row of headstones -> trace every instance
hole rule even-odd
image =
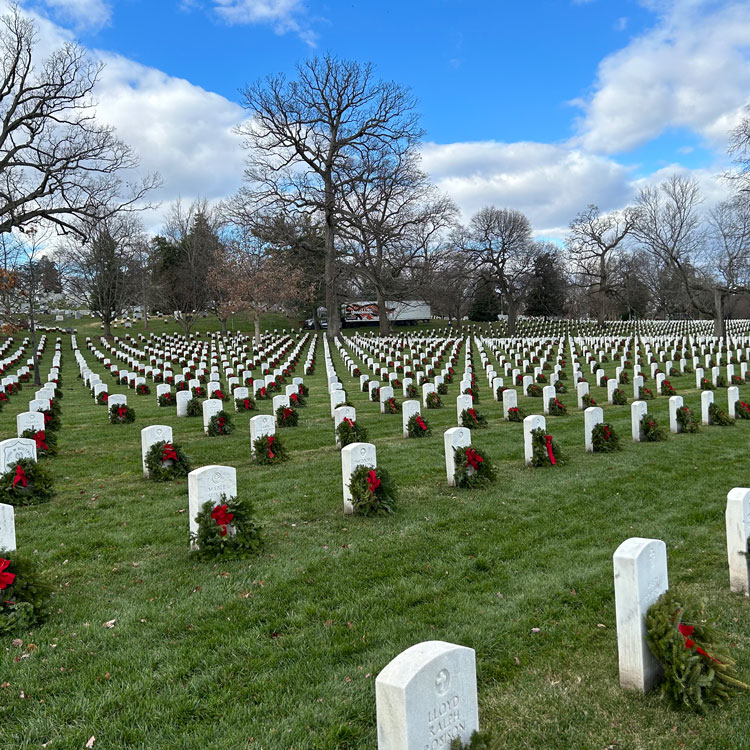
[[[29,430],[41,433],[45,428],[44,413],[50,411],[52,401],[55,397],[56,382],[59,378],[61,359],[61,341],[58,337],[56,344],[51,366],[47,376],[47,380],[44,386],[35,392],[34,399],[30,400],[28,406],[28,411],[17,414],[16,419],[17,434],[20,439],[24,431]],[[37,353],[40,357],[45,345],[44,341],[40,340]],[[33,454],[36,461],[36,446]]]

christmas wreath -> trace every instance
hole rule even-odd
[[[548,400],[548,411],[549,415],[554,416],[564,416],[568,414],[567,409],[563,403],[556,398],[553,398]]]
[[[234,430],[230,415],[222,409],[210,418],[207,430],[208,436],[221,436],[231,434]]]
[[[546,377],[543,373],[539,373],[536,377],[536,382],[540,384],[545,384],[548,382]]]
[[[612,405],[627,405],[627,398],[624,392],[619,387],[613,391],[612,396]]]
[[[174,397],[171,392],[166,392],[159,395],[158,399],[158,403],[159,407],[169,407],[174,405],[175,401]]]
[[[188,417],[198,417],[202,416],[202,403],[198,398],[194,397],[188,401],[186,407],[186,413]]]
[[[561,369],[558,373],[558,376],[559,380],[567,380],[567,375],[564,370]]]
[[[362,382],[360,387],[362,392],[368,392],[369,388],[369,380],[366,380]]]
[[[463,395],[471,395],[474,403],[479,403],[479,397],[478,388],[476,386],[467,388],[463,391]]]
[[[235,399],[235,407],[237,411],[249,411],[255,409],[255,402],[252,397],[248,397],[240,399],[240,398]]]
[[[738,401],[735,406],[735,414],[737,418],[741,419],[746,420],[750,419],[750,404],[743,401]]]
[[[395,484],[385,469],[376,468],[374,469],[368,466],[358,466],[352,474],[350,479],[349,488],[355,513],[364,516],[384,515],[392,513],[397,499],[397,490]]]
[[[192,396],[196,399],[201,398],[205,398],[206,392],[203,386],[195,386],[191,388]]]
[[[31,561],[15,552],[0,550],[0,636],[4,636],[27,631],[40,623],[49,615],[50,609],[49,603],[52,587],[36,573],[35,566]]]
[[[541,397],[543,393],[542,387],[536,384],[532,383],[527,387],[526,391],[526,395],[532,397]]]
[[[418,398],[418,391],[416,387],[412,382],[406,387],[406,397],[411,399]]]
[[[725,376],[721,374],[717,376],[716,388],[726,388],[727,384]]]
[[[647,401],[648,400],[653,400],[655,397],[653,393],[649,388],[645,387],[639,387],[639,399]]]
[[[554,439],[552,435],[546,433],[540,427],[531,432],[532,442],[532,465],[536,467],[563,464],[565,460],[563,455],[557,443]]]
[[[681,427],[682,432],[691,433],[699,432],[700,427],[700,423],[695,417],[692,411],[688,407],[683,405],[676,410],[676,420]]]
[[[370,392],[370,401],[373,402],[379,402],[380,398],[380,387],[376,387],[378,388],[373,388]]]
[[[454,463],[455,467],[454,476],[456,486],[462,488],[472,488],[490,483],[496,479],[496,472],[490,461],[484,454],[472,447],[468,446],[454,449]]]
[[[510,407],[507,412],[507,421],[512,422],[522,422],[526,415],[520,408],[516,407]]]
[[[592,396],[588,392],[582,396],[582,402],[584,409],[591,407],[596,406],[596,402]]]
[[[261,386],[255,393],[256,400],[269,400],[271,397],[265,386]]]
[[[279,427],[296,427],[298,424],[298,413],[294,408],[281,406],[276,409],[276,425]]]
[[[211,394],[211,398],[220,400],[223,402],[229,401],[229,395],[225,394],[219,389],[217,389]]]
[[[671,396],[676,395],[676,390],[669,381],[665,379],[661,385],[661,396]]]
[[[407,433],[410,438],[419,438],[426,437],[431,434],[431,430],[428,424],[424,420],[420,414],[415,414],[407,421]]]
[[[656,419],[647,414],[641,419],[640,426],[645,441],[654,442],[663,441],[667,439],[666,432],[659,425]]]
[[[263,465],[279,463],[288,459],[287,452],[280,438],[274,435],[265,435],[257,438],[253,444],[254,452],[254,456],[256,463]]]
[[[242,498],[228,498],[223,494],[216,505],[211,500],[204,504],[195,519],[198,526],[197,532],[191,534],[191,540],[198,547],[194,554],[200,559],[222,558],[227,559],[244,559],[258,552],[262,543],[260,529],[253,519],[253,506],[249,500]]]
[[[114,404],[109,409],[109,420],[111,424],[125,424],[134,422],[135,418],[135,410],[124,404]]]
[[[712,382],[708,379],[704,377],[704,378],[701,379],[700,384],[701,390],[714,390],[714,387]]]
[[[561,394],[563,394],[567,393],[567,387],[559,380],[554,383],[556,393]]]
[[[621,448],[619,437],[611,424],[607,423],[599,423],[593,428],[591,437],[594,452],[607,453],[622,449]]]
[[[289,397],[290,401],[290,405],[294,408],[302,408],[306,406],[306,399],[299,393],[292,393]]]
[[[360,426],[358,422],[347,417],[345,417],[339,424],[336,429],[337,434],[341,447],[343,447],[351,443],[358,442],[366,442],[367,438],[367,432],[364,427]]]
[[[150,395],[151,391],[148,385],[143,383],[136,386],[136,394],[140,396]]]
[[[57,446],[57,436],[53,433],[48,433],[43,430],[37,431],[29,429],[23,432],[20,437],[32,439],[36,442],[37,456],[52,456],[56,455],[58,451]]]
[[[53,432],[57,431],[61,428],[60,409],[59,404],[56,405],[55,401],[50,401],[50,409],[43,412],[44,418],[45,430],[48,432]]]
[[[461,412],[460,422],[462,426],[469,429],[483,428],[487,427],[487,419],[479,412],[473,408],[465,409]]]
[[[705,612],[682,602],[669,589],[649,608],[646,618],[646,639],[650,649],[665,671],[660,690],[673,706],[687,708],[702,713],[708,705],[725,703],[732,697],[734,692],[750,690],[750,686],[738,680],[734,669],[735,663],[731,658],[727,649],[718,643],[718,631],[706,622],[707,618]]]
[[[622,384],[626,385],[630,383],[629,376],[627,372],[624,371],[620,373],[619,383]]]
[[[29,458],[23,458],[16,462],[8,465],[8,469],[0,478],[0,503],[3,503],[16,506],[38,504],[48,501],[55,493],[53,488],[51,476],[44,465]]]
[[[733,375],[731,381],[732,379],[732,385],[738,386],[744,384],[744,383],[743,379],[739,376],[735,375]]]
[[[149,478],[155,481],[168,481],[187,476],[191,469],[190,461],[179,445],[164,441],[160,441],[152,445],[146,455],[145,461],[149,474]]]
[[[443,403],[437,392],[432,391],[427,394],[425,401],[426,409],[438,409],[443,407]]]
[[[726,411],[721,408],[715,403],[711,403],[708,410],[709,416],[709,424],[719,426],[729,426],[735,424],[735,420],[730,417]]]
[[[97,405],[107,405],[109,396],[106,391],[101,391],[103,392],[98,393],[96,397],[96,401]]]
[[[178,382],[175,387],[175,390],[179,392],[182,391],[187,391],[189,388],[188,384],[185,380],[181,380],[183,381]]]
[[[401,409],[401,404],[393,397],[389,397],[383,404],[385,414],[395,414],[400,413]]]

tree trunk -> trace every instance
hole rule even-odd
[[[112,339],[111,327],[111,323],[109,319],[103,316],[102,319],[102,323],[104,327],[104,334],[107,339]]]
[[[387,315],[386,301],[382,289],[376,285],[375,287],[379,318],[379,332],[380,336],[389,336],[391,332],[391,325]]]
[[[725,296],[721,289],[714,289],[714,337],[722,338],[725,334],[724,308]]]
[[[253,311],[254,333],[254,344],[256,349],[260,347],[261,343],[260,313],[257,311]]]
[[[318,308],[317,303],[313,310],[313,322],[314,330],[317,332],[321,330],[320,320],[318,314]]]
[[[516,320],[517,320],[519,304],[515,301],[508,300],[507,308],[508,322],[508,336],[514,336],[516,333]]]
[[[324,275],[327,314],[327,337],[331,340],[338,336],[340,332],[340,315],[337,309],[337,298],[335,286],[336,276],[336,263],[334,218],[334,192],[330,177],[327,176],[325,182],[325,213],[324,230],[325,264]]]
[[[227,317],[223,318],[219,317],[219,320],[221,325],[222,335],[227,335]]]
[[[33,303],[30,301],[29,311],[30,309],[30,330],[33,362],[34,378],[34,385],[41,388],[41,381],[37,350],[37,344],[35,320],[35,313]]]

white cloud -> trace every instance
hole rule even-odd
[[[734,1],[718,4],[712,0],[643,0],[643,4],[661,14],[656,26],[601,62],[593,94],[583,103],[584,113],[579,123],[580,138],[576,141],[587,150],[603,153],[626,152],[643,144],[670,128],[687,128],[701,135],[709,145],[723,150],[729,129],[737,122],[750,90],[750,3]]]
[[[217,14],[226,21],[233,24],[267,24],[272,25],[277,34],[282,34],[288,32],[296,32],[310,47],[315,45],[316,34],[304,24],[305,12],[303,0],[213,0]]]
[[[609,159],[562,146],[531,142],[503,143],[487,141],[449,144],[425,144],[423,150],[423,165],[441,190],[449,194],[458,204],[465,220],[485,204],[518,209],[529,217],[537,234],[550,237],[561,237],[572,218],[590,203],[596,203],[604,212],[621,207],[634,197],[630,168]]]
[[[64,22],[71,22],[79,29],[97,29],[106,25],[110,20],[112,12],[111,3],[104,0],[39,0],[35,4],[39,7],[45,7],[49,10],[60,20]]]

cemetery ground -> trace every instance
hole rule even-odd
[[[472,432],[472,443],[492,458],[500,476],[488,490],[466,491],[446,486],[442,431],[455,425],[459,377],[450,386],[444,409],[422,411],[433,432],[426,440],[404,440],[400,415],[381,415],[331,348],[338,373],[383,466],[399,484],[400,501],[394,516],[373,518],[343,515],[340,453],[335,444],[320,341],[315,375],[304,377],[311,393],[298,427],[279,430],[291,457],[284,465],[255,466],[250,459],[248,415],[232,414],[237,430],[227,437],[204,437],[201,418],[177,418],[173,408],[158,408],[155,395],[139,397],[109,383],[111,393],[125,392],[138,417],[133,425],[111,426],[78,377],[69,337],[64,334],[62,422],[58,455],[49,462],[58,493],[48,504],[16,509],[18,548],[33,551],[38,566],[54,585],[52,616],[17,646],[5,638],[0,663],[0,748],[82,749],[93,735],[96,748],[238,748],[289,749],[376,748],[374,677],[394,656],[422,640],[442,640],[476,649],[481,727],[493,730],[492,748],[741,748],[750,736],[750,695],[701,716],[669,709],[656,691],[643,696],[619,688],[612,555],[621,541],[634,536],[663,539],[667,544],[670,586],[705,606],[732,648],[741,680],[750,677],[750,622],[747,598],[729,593],[724,520],[727,491],[748,484],[750,421],[671,436],[663,443],[631,443],[629,406],[606,406],[606,389],[592,385],[591,392],[620,436],[624,450],[614,454],[585,453],[582,422],[568,365],[567,417],[547,417],[547,426],[568,458],[564,467],[524,468],[522,425],[505,422],[478,366],[479,410],[489,418],[489,428]],[[239,494],[252,499],[266,539],[257,560],[201,563],[188,553],[187,481],[159,484],[141,478],[140,429],[150,424],[169,424],[196,468],[210,463],[236,466]],[[26,409],[28,385],[0,413],[3,438],[15,435],[15,414]],[[692,410],[701,413],[694,374],[669,379]],[[657,396],[648,410],[668,430],[668,398]],[[541,413],[542,399],[518,398],[527,413]],[[82,351],[86,335],[99,336],[92,323],[77,322]],[[51,359],[56,334],[50,333],[43,369]],[[258,413],[271,413],[271,401],[257,401]],[[741,400],[750,400],[750,384],[739,387]],[[716,390],[716,401],[726,407],[726,389]],[[616,363],[603,366],[611,377]]]

